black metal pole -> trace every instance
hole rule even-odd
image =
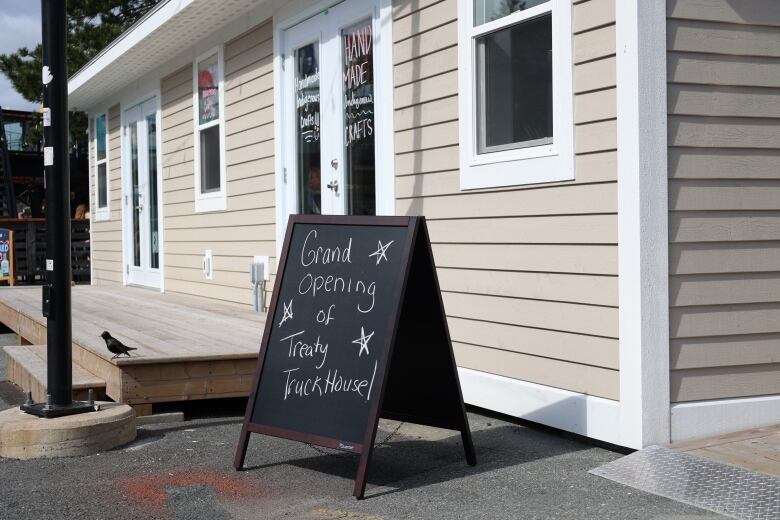
[[[66,52],[66,0],[42,0],[42,43],[44,122],[44,165],[46,189],[46,216],[47,238],[46,275],[49,295],[47,325],[47,377],[48,391],[54,406],[69,406],[72,401],[72,334],[71,311],[71,246],[70,193],[67,84],[68,76]]]
[[[70,187],[68,131],[69,117],[67,94],[68,75],[67,62],[67,49],[66,0],[42,0],[42,64],[44,149],[44,178],[46,193],[46,283],[43,288],[42,314],[47,318],[47,388],[48,398],[46,403],[33,403],[29,392],[28,401],[20,407],[28,413],[49,418],[86,412],[99,409],[91,402],[72,402],[71,250]]]

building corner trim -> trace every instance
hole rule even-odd
[[[618,208],[620,409],[620,444],[638,449],[654,444],[664,444],[670,441],[669,314],[668,277],[668,229],[666,35],[666,2],[616,1]]]

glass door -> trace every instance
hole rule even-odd
[[[124,167],[123,224],[125,239],[125,263],[127,283],[160,288],[160,225],[159,218],[161,201],[159,195],[160,180],[158,169],[158,132],[156,98],[151,98],[125,111],[124,124],[124,149],[125,162]]]
[[[284,35],[283,108],[287,116],[283,134],[287,139],[284,148],[287,213],[376,215],[377,201],[376,125],[374,106],[375,50],[374,24],[376,9],[372,2],[347,0],[285,31]]]

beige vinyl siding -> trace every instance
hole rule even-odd
[[[669,0],[667,4],[669,163],[670,315],[671,398],[674,402],[780,394],[780,3],[766,0]]]
[[[619,399],[618,346],[616,106],[615,97],[615,0],[590,0],[573,4],[576,147],[576,179],[572,182],[464,192],[459,190],[458,136],[458,59],[457,0],[396,0],[393,5],[396,209],[398,215],[425,215],[428,222],[448,319],[459,366],[611,399]]]
[[[117,103],[109,109],[107,115],[108,143],[108,159],[109,197],[110,219],[99,221],[94,218],[97,212],[97,200],[96,196],[97,182],[95,165],[94,128],[90,138],[90,176],[92,180],[90,188],[90,207],[92,232],[91,251],[91,259],[93,267],[92,283],[96,285],[121,284],[123,280],[122,271],[123,266],[122,251],[122,218],[121,197],[122,191],[121,168],[121,126],[120,107]]]
[[[224,45],[224,81],[227,182],[227,207],[226,211],[195,213],[194,175],[193,65],[188,65],[162,80],[162,115],[165,264],[165,291],[197,295],[244,304],[250,304],[249,265],[253,255],[268,255],[275,264],[275,211],[272,24],[267,21]],[[202,272],[202,257],[207,248],[213,251],[214,272],[212,280],[207,280]]]

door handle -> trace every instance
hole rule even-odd
[[[332,181],[327,184],[327,188],[328,188],[336,192],[337,194],[338,190],[338,182],[339,181],[336,180]]]

